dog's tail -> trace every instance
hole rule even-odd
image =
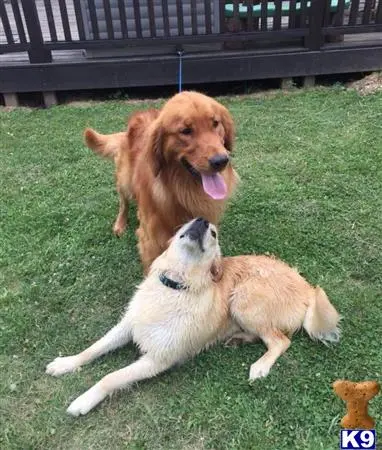
[[[303,326],[311,338],[319,340],[325,344],[338,342],[340,337],[340,330],[339,326],[340,316],[334,307],[330,302],[324,290],[317,286],[315,289],[315,294],[308,307],[304,321]]]
[[[123,141],[126,140],[126,133],[124,132],[117,133],[106,135],[101,134],[90,128],[86,128],[84,132],[84,141],[86,145],[96,153],[102,156],[107,158],[114,159],[120,149],[123,145]]]

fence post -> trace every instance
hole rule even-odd
[[[28,32],[30,41],[30,47],[28,52],[30,61],[32,63],[52,62],[51,51],[44,47],[44,41],[35,0],[21,0],[22,5],[24,13],[25,20]]]
[[[309,33],[305,40],[305,46],[311,50],[319,50],[322,46],[324,42],[324,37],[322,29],[323,28],[325,12],[326,8],[327,0],[312,0],[310,9],[309,18]]]

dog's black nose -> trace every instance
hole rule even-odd
[[[203,237],[209,226],[209,222],[203,218],[199,217],[194,221],[191,224],[185,232],[184,234],[187,235],[190,239],[194,240],[198,240],[202,237]]]
[[[229,159],[227,155],[220,155],[218,154],[209,159],[209,163],[212,169],[216,171],[220,171],[224,169],[228,163],[229,161]]]
[[[203,226],[208,227],[209,223],[208,221],[201,217],[200,217],[196,219],[196,222],[200,223],[198,224],[202,223],[202,225],[205,225]]]

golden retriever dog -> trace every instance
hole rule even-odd
[[[97,153],[114,159],[116,167],[116,184],[120,199],[119,213],[114,225],[114,233],[119,236],[124,232],[127,224],[129,199],[134,198],[137,203],[140,226],[137,231],[139,252],[146,273],[152,261],[166,248],[169,240],[181,225],[193,218],[202,216],[217,225],[236,184],[237,177],[230,160],[234,138],[234,126],[232,118],[227,109],[212,98],[196,92],[185,91],[172,97],[160,110],[150,110],[133,114],[128,123],[126,131],[109,135],[102,135],[91,129],[86,129],[84,135],[86,145]]]
[[[248,342],[261,338],[267,347],[266,353],[251,366],[249,374],[250,381],[266,376],[279,356],[283,354],[291,344],[290,336],[302,326],[312,338],[325,342],[334,342],[339,340],[339,315],[321,288],[312,286],[287,264],[268,256],[242,256],[222,258],[215,226],[202,218],[198,218],[185,225],[176,233],[169,246],[153,263],[148,276],[139,286],[121,321],[102,338],[87,349],[76,355],[57,358],[47,366],[46,372],[51,375],[58,376],[72,371],[102,355],[131,341],[137,343],[142,355],[138,360],[128,366],[109,374],[71,403],[67,412],[75,416],[86,414],[105,398],[116,390],[128,387],[135,382],[152,377],[196,354],[203,349],[220,340],[241,339]],[[216,275],[219,271],[221,276],[216,282]]]

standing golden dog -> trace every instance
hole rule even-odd
[[[161,110],[151,110],[135,113],[128,122],[127,131],[104,136],[91,129],[85,130],[85,141],[88,147],[100,154],[114,159],[116,166],[116,183],[120,198],[120,208],[114,227],[115,234],[119,236],[125,229],[128,217],[128,202],[131,197],[136,200],[140,225],[137,231],[139,252],[146,272],[154,259],[166,248],[168,241],[179,226],[193,218],[202,216],[217,225],[237,182],[237,176],[230,162],[230,155],[233,147],[234,133],[233,120],[227,109],[219,103],[211,98],[196,92],[183,92],[171,98]]]
[[[46,373],[56,376],[72,371],[102,355],[133,340],[140,348],[142,355],[140,359],[126,367],[107,375],[73,402],[67,411],[75,416],[87,413],[115,390],[127,387],[133,383],[154,376],[193,355],[217,341],[238,338],[249,342],[260,337],[268,348],[267,352],[251,366],[249,376],[251,380],[266,376],[279,356],[287,350],[291,343],[289,337],[302,326],[312,338],[331,343],[339,339],[339,315],[321,288],[312,286],[294,270],[281,261],[265,256],[242,256],[222,258],[217,238],[216,227],[200,217],[183,226],[176,234],[167,250],[155,260],[146,279],[140,284],[121,321],[102,338],[87,349],[76,355],[57,358],[47,366]],[[215,282],[216,272],[221,274],[219,282]]]

